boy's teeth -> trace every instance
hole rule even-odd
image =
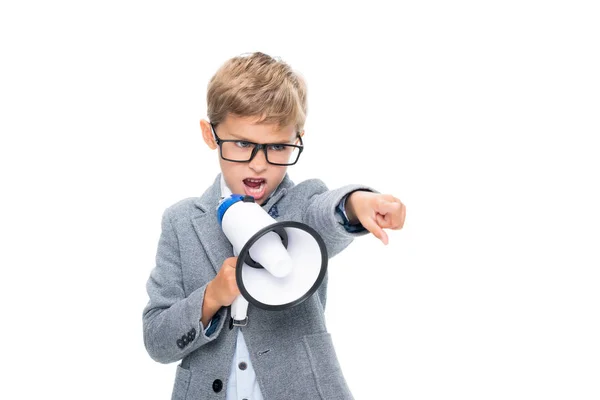
[[[261,183],[259,187],[254,188],[247,186],[247,188],[249,191],[249,192],[258,194],[258,193],[262,192],[264,185],[264,183]]]

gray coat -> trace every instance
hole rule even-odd
[[[207,283],[215,277],[225,259],[233,256],[232,247],[223,233],[217,220],[216,209],[220,195],[220,174],[212,186],[199,198],[187,198],[170,207],[163,213],[161,234],[156,257],[156,265],[147,282],[149,301],[143,312],[143,330],[146,349],[153,359],[163,364],[183,360],[177,368],[172,399],[225,399],[225,390],[235,349],[237,329],[242,329],[259,385],[265,400],[324,399],[352,399],[351,394],[342,374],[324,318],[327,284],[327,278],[315,294],[298,306],[282,311],[264,311],[250,304],[248,310],[249,324],[242,328],[229,328],[229,307],[223,307],[218,312],[221,318],[216,330],[209,338],[203,332],[204,328],[201,323],[203,299]],[[369,189],[363,186],[353,185],[330,191],[320,180],[307,180],[295,186],[287,175],[263,208],[268,211],[276,204],[279,215],[276,220],[302,222],[314,228],[322,236],[330,258],[350,244],[354,237],[361,234],[350,234],[336,220],[334,208],[346,194],[358,189]],[[181,339],[184,335],[193,340],[182,348]]]

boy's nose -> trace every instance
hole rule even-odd
[[[249,167],[254,171],[258,173],[262,172],[266,169],[268,164],[264,151],[261,150],[257,152],[257,153],[249,163]]]

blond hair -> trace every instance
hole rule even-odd
[[[298,132],[303,130],[307,112],[306,91],[306,85],[302,77],[287,64],[281,60],[259,52],[234,57],[223,64],[209,82],[207,93],[207,112],[210,122],[216,125],[223,121],[229,113],[242,117],[258,117],[257,123],[277,123],[280,128],[294,123]]]

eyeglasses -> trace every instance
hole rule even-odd
[[[248,162],[252,160],[260,150],[264,151],[266,161],[270,164],[280,166],[286,166],[293,165],[298,161],[299,157],[303,150],[303,143],[299,132],[296,137],[300,140],[300,145],[290,144],[274,143],[260,144],[242,140],[224,140],[219,138],[216,134],[213,123],[211,123],[211,129],[217,144],[219,145],[221,158],[228,161],[235,162]]]

